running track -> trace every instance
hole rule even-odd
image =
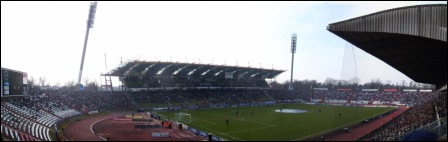
[[[98,116],[81,120],[79,121],[75,121],[68,125],[64,130],[64,132],[63,132],[65,137],[70,140],[72,139],[76,141],[104,141],[104,140],[95,135],[91,130],[91,125],[96,122],[105,119],[112,118],[120,116],[120,114],[107,114],[109,115]]]
[[[78,121],[73,122],[65,128],[64,132],[64,136],[68,139],[72,139],[76,141],[105,141],[100,138],[92,132],[91,127],[92,124],[99,121],[110,118],[118,117],[123,114],[109,114],[107,115],[94,117],[85,119]],[[330,137],[325,140],[332,141],[354,141],[371,132],[378,128],[382,126],[382,122],[386,123],[392,120],[392,117],[395,113],[398,117],[402,113],[408,109],[404,106],[400,106],[398,110],[392,113],[381,118],[368,123],[364,126],[362,126],[352,129],[350,133],[344,133]]]
[[[379,119],[370,122],[364,126],[361,126],[351,130],[349,133],[344,133],[327,138],[324,140],[333,141],[355,141],[363,136],[364,136],[373,131],[376,129],[381,127],[383,122],[386,124],[393,119],[392,118],[392,117],[395,113],[397,117],[408,109],[404,106],[399,106],[399,109],[396,111]]]

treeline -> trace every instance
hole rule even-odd
[[[73,81],[66,82],[64,85],[61,85],[58,81],[56,84],[52,85],[48,82],[47,81],[45,77],[41,77],[37,80],[36,80],[32,77],[31,76],[28,80],[27,84],[29,88],[30,91],[34,91],[35,92],[45,90],[51,90],[70,91],[74,91],[79,90],[79,86]],[[85,78],[82,83],[84,83],[82,85],[84,86],[84,90],[89,91],[95,91],[99,90],[99,83],[98,83],[95,81],[91,81],[90,79],[86,78]]]
[[[400,82],[393,83],[389,80],[383,81],[380,79],[371,79],[370,81],[363,84],[357,83],[361,80],[357,78],[353,78],[349,80],[338,80],[330,78],[328,78],[323,82],[319,82],[315,80],[294,80],[292,84],[295,91],[296,90],[311,90],[311,88],[354,88],[355,84],[357,87],[355,88],[372,89],[395,88],[401,88],[424,89],[436,89],[435,85],[420,83],[411,81],[407,83],[404,79]],[[267,81],[272,89],[286,90],[289,89],[290,83],[291,85],[290,81],[286,81],[282,83],[277,82],[275,81],[271,82]]]

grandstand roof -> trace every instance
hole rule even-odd
[[[142,75],[149,76],[185,76],[189,75],[194,76],[216,76],[221,74],[225,74],[225,72],[233,72],[233,74],[237,74],[246,77],[254,77],[269,78],[273,78],[286,70],[281,70],[267,69],[247,67],[231,66],[217,65],[203,64],[189,63],[167,62],[155,62],[137,61],[127,62],[128,63],[123,64],[107,73],[112,76],[118,76],[122,77],[127,76],[138,76]]]
[[[447,23],[447,4],[437,4],[435,5],[421,5],[398,8],[382,11],[363,16],[334,23],[328,25],[326,29],[333,33],[395,68],[417,82],[434,84],[440,87],[446,83],[447,71],[447,35],[446,31]]]

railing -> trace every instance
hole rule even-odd
[[[434,133],[438,135],[439,136],[441,136],[447,133],[447,126],[446,121],[447,123],[447,117],[441,119],[441,123],[443,123],[444,124],[439,126],[438,123],[439,123],[438,120],[437,120],[426,125],[422,127],[416,129],[413,131],[417,130],[419,130],[421,129],[429,131]],[[390,140],[392,141],[399,141],[406,135],[412,132],[412,131],[405,133],[395,137]]]
[[[421,129],[429,131],[434,133],[438,135],[439,136],[443,136],[441,135],[447,134],[447,117],[440,119],[441,123],[440,127],[438,124],[439,123],[438,120],[437,120],[426,125],[419,127],[421,128],[414,129],[408,132],[401,134],[390,134],[393,135],[397,135],[397,136],[386,138],[386,140],[391,141],[399,141],[406,135],[416,130],[420,130]],[[381,135],[377,135],[379,136],[373,136],[370,138],[366,138],[364,137],[358,140],[363,140],[374,141],[383,140],[388,136]],[[380,127],[379,129],[381,129]]]

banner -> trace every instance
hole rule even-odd
[[[213,135],[212,138],[213,141],[220,141],[220,138],[216,136]]]
[[[384,89],[384,92],[395,92],[399,91],[395,88],[387,88],[389,89]]]
[[[165,137],[163,138],[169,137],[169,133],[167,132],[163,132],[161,133],[157,132],[153,132],[152,135],[152,137]]]
[[[93,110],[95,111],[89,111],[88,114],[96,114],[100,111],[97,110]]]
[[[340,88],[335,90],[339,91],[352,91],[352,89],[350,88]]]
[[[362,89],[362,91],[366,91],[368,92],[371,91],[369,92],[378,91],[378,89],[377,89]]]
[[[432,90],[430,89],[420,89],[420,92],[432,92]]]
[[[207,137],[207,134],[205,132],[201,131],[200,130],[199,135],[202,136]]]
[[[326,91],[329,89],[327,88],[313,88],[313,90]]]
[[[403,92],[417,92],[417,89],[403,89]]]

